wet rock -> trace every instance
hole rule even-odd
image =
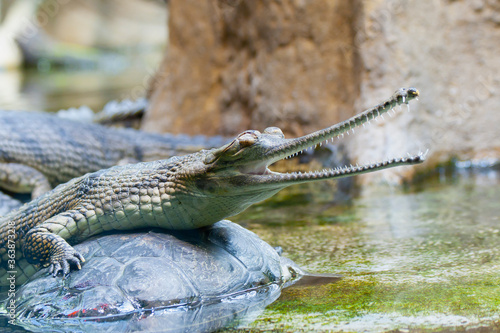
[[[115,234],[98,237],[74,246],[87,259],[82,269],[74,271],[65,279],[53,277],[47,274],[47,269],[42,270],[16,291],[16,323],[32,331],[61,330],[75,330],[89,332],[105,330],[120,331],[162,331],[167,327],[174,332],[197,331],[206,332],[237,323],[250,314],[261,311],[278,297],[285,282],[300,278],[302,271],[289,260],[282,260],[274,249],[251,232],[227,220],[223,220],[207,228],[171,233],[160,232]],[[296,272],[296,276],[291,276],[291,271]]]

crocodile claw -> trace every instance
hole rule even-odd
[[[67,251],[62,255],[56,256],[52,258],[49,268],[49,274],[52,274],[53,277],[55,277],[61,272],[64,278],[69,275],[71,266],[75,266],[79,271],[81,268],[81,263],[85,262],[84,258],[78,251],[77,253],[73,248],[71,252]]]

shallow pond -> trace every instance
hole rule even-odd
[[[258,320],[243,327],[254,330],[380,331],[400,329],[475,328],[482,327],[499,328],[500,310],[500,172],[492,170],[475,171],[462,170],[405,189],[383,186],[366,188],[348,205],[331,205],[333,195],[326,184],[293,187],[275,196],[272,200],[253,207],[234,219],[259,235],[268,242],[283,247],[284,254],[309,271],[344,275],[339,282],[327,285],[285,289],[279,299],[267,308]]]

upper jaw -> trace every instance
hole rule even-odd
[[[307,180],[324,179],[325,177],[317,177],[317,173],[297,174],[293,173],[289,174],[283,174],[270,171],[267,167],[277,161],[291,157],[300,153],[305,149],[319,145],[352,130],[378,117],[391,110],[397,105],[408,104],[410,100],[417,98],[419,94],[418,90],[414,88],[400,88],[389,99],[343,122],[295,139],[286,139],[263,135],[259,141],[259,151],[255,152],[253,161],[258,160],[260,162],[254,162],[250,161],[237,167],[242,174],[268,176],[264,177],[269,181],[278,180],[288,180],[297,181],[302,179]],[[426,154],[420,153],[417,155],[384,161],[370,165],[342,168],[343,172],[337,172],[334,170],[327,170],[328,176],[325,178],[332,178],[343,177],[377,170],[397,165],[414,164],[423,162]]]
[[[419,94],[418,90],[414,88],[400,88],[387,100],[369,109],[354,116],[347,120],[326,128],[295,139],[285,139],[278,145],[267,150],[266,154],[267,158],[273,162],[289,157],[293,156],[308,148],[320,145],[324,142],[326,143],[336,137],[342,136],[347,132],[352,131],[356,128],[367,123],[402,104],[408,105],[410,100],[418,98]]]
[[[231,161],[231,167],[239,176],[248,175],[250,180],[254,176],[261,176],[260,180],[271,182],[288,180],[292,182],[342,177],[373,171],[397,165],[421,163],[424,159],[424,153],[413,156],[385,161],[371,165],[341,168],[341,172],[336,169],[323,172],[325,176],[317,176],[311,173],[304,175],[294,173],[284,174],[269,171],[268,166],[277,161],[297,155],[305,149],[319,145],[354,129],[393,109],[396,105],[408,104],[410,100],[417,98],[419,94],[415,88],[400,88],[389,99],[343,122],[295,139],[286,139],[269,134],[261,134],[257,146],[246,153],[239,161]],[[218,149],[212,158],[207,158],[205,163],[212,163],[216,161],[218,154],[231,145],[228,145]]]

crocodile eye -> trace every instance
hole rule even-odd
[[[238,140],[240,147],[247,147],[252,145],[258,141],[258,134],[260,134],[260,132],[256,131],[247,131],[249,132],[242,133],[238,138]]]
[[[280,137],[280,138],[284,138],[284,135],[281,129],[277,127],[269,127],[265,129],[263,133],[266,134],[268,134]]]

